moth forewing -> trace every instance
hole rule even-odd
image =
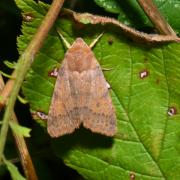
[[[107,83],[102,72],[101,68],[89,46],[81,38],[77,38],[71,47],[67,51],[61,67],[60,68],[58,73],[53,95],[48,116],[47,126],[49,134],[53,137],[57,137],[74,132],[75,129],[79,127],[81,123],[87,128],[94,132],[109,136],[113,136],[116,131],[116,117],[115,112],[110,95],[109,95]]]

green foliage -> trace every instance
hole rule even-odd
[[[19,172],[17,168],[14,164],[7,160],[4,160],[5,165],[6,163],[7,168],[9,171],[12,178],[12,180],[26,180]]]
[[[3,61],[3,62],[7,67],[11,69],[15,69],[16,67],[16,62],[12,62],[14,63],[7,61]]]
[[[3,101],[4,100],[4,96],[0,96],[0,101]]]
[[[18,100],[23,104],[27,104],[28,102],[28,101],[19,95],[18,96]]]
[[[119,14],[120,10],[121,12],[121,7],[118,1],[114,0],[93,0],[101,7],[102,7],[107,11],[113,13]]]
[[[14,78],[10,75],[0,70],[0,75],[4,75],[2,76],[6,77],[10,79],[12,79]]]
[[[133,0],[128,0],[124,1],[118,0],[94,0],[99,6],[104,8],[107,11],[113,13],[118,14],[118,19],[122,22],[128,25],[133,26],[137,28],[148,27],[152,27],[151,23],[143,11],[140,7],[137,1]],[[180,8],[180,1],[174,0],[154,0],[153,2],[155,3],[162,14],[177,33],[180,33],[180,12],[179,14]]]
[[[55,26],[61,29],[63,35],[71,44],[78,37],[82,37],[88,44],[104,30],[104,35],[95,46],[93,50],[97,59],[104,68],[112,69],[104,72],[106,79],[111,87],[111,93],[113,101],[117,114],[117,122],[118,130],[115,138],[110,138],[95,134],[83,129],[77,130],[74,134],[51,140],[53,149],[57,156],[63,159],[66,164],[79,172],[84,178],[97,180],[104,179],[114,180],[118,179],[129,180],[131,175],[135,175],[136,179],[151,180],[161,180],[165,179],[174,180],[180,179],[180,148],[179,144],[180,136],[180,118],[179,113],[180,105],[179,92],[180,84],[180,44],[170,44],[153,46],[134,43],[127,39],[121,34],[119,29],[111,25],[107,26],[93,25],[80,25],[65,16],[61,16],[57,21]],[[59,67],[66,51],[54,27],[49,34],[42,48],[36,58],[27,76],[23,86],[23,91],[30,104],[32,111],[48,112],[54,86],[55,80],[47,75],[54,67]],[[23,51],[36,31],[40,23],[48,8],[48,6],[41,3],[37,4],[31,0],[16,0],[17,4],[22,10],[24,14],[31,12],[32,20],[23,23],[22,30],[23,35],[18,40],[19,52]]]
[[[31,129],[29,129],[29,128],[18,125],[18,124],[11,121],[10,124],[10,126],[14,133],[20,136],[29,137],[30,137],[30,133]]]

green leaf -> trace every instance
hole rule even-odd
[[[6,165],[8,170],[9,170],[11,177],[13,180],[26,180],[19,172],[17,168],[14,164],[7,160],[4,161]]]
[[[104,72],[105,77],[111,87],[111,95],[116,109],[118,130],[114,138],[110,138],[96,134],[82,128],[76,131],[74,134],[61,137],[57,139],[52,139],[52,146],[57,156],[63,159],[66,164],[79,172],[84,178],[98,180],[104,179],[115,180],[120,179],[127,180],[134,175],[136,179],[149,180],[175,180],[180,179],[180,148],[179,144],[180,136],[180,77],[180,44],[171,43],[171,44],[151,46],[146,44],[138,44],[129,40],[122,34],[118,28],[111,25],[106,26],[94,25],[80,25],[68,17],[64,16],[60,16],[55,25],[49,34],[42,48],[36,58],[27,76],[23,86],[23,91],[27,100],[29,101],[32,111],[38,111],[48,113],[50,103],[55,83],[55,79],[48,76],[48,72],[52,71],[53,68],[59,67],[61,62],[64,57],[65,49],[55,30],[55,28],[61,29],[63,35],[71,45],[77,37],[82,37],[89,45],[102,31],[104,34],[93,49],[96,57],[102,67],[112,69]],[[34,18],[31,22],[23,23],[22,31],[23,35],[18,38],[18,46],[21,53],[24,50],[30,40],[37,29],[45,13],[49,6],[41,3],[37,4],[33,1],[29,0],[22,0],[17,3],[24,13],[31,12]]]
[[[3,62],[5,65],[11,69],[15,69],[16,67],[16,62],[10,62],[6,60],[6,61]]]
[[[124,1],[118,0],[94,0],[99,6],[104,8],[105,10],[109,12],[119,14],[118,19],[122,22],[128,25],[133,26],[139,29],[139,28],[146,27],[152,27],[151,23],[139,5],[137,1],[133,0]],[[161,0],[156,0],[152,1],[154,2],[162,14],[172,27],[173,29],[177,31],[177,33],[180,33],[180,12],[179,14],[180,8],[180,1],[174,0],[167,0],[169,1]]]
[[[1,96],[0,94],[0,101],[3,101],[4,100],[4,96]]]
[[[12,76],[0,70],[0,75],[4,75],[2,76],[12,79],[14,79]]]
[[[26,127],[23,127],[23,126],[16,124],[18,123],[10,122],[10,126],[14,133],[15,133],[20,136],[29,137],[30,137],[30,132],[32,130]]]
[[[18,96],[18,100],[23,104],[27,104],[28,102],[28,101],[19,95]]]
[[[107,11],[113,13],[117,13],[118,15],[121,10],[121,7],[118,1],[114,0],[93,0],[101,7],[102,7]]]

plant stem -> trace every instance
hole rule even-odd
[[[6,84],[3,88],[3,89],[0,94],[3,98],[2,99],[0,102],[0,111],[1,109],[4,105],[5,105],[9,95],[11,91],[14,84],[14,79],[16,76],[15,77],[15,72],[14,70],[11,76],[13,77],[13,79],[9,79],[6,83]]]
[[[112,18],[95,15],[94,15],[87,13],[77,13],[71,10],[67,9],[63,9],[63,11],[64,13],[72,15],[77,22],[88,24],[103,24],[101,25],[109,24],[114,25],[120,28],[126,35],[130,37],[134,40],[136,41],[149,43],[153,43],[174,42],[180,42],[180,38],[176,36],[172,35],[168,35],[150,34],[145,33],[134,29]]]
[[[64,2],[64,0],[54,0],[48,12],[42,22],[39,28],[31,41],[26,49],[20,57],[18,61],[17,67],[15,71],[16,79],[15,79],[13,88],[8,100],[2,124],[0,135],[0,163],[2,160],[2,158],[4,150],[7,134],[9,125],[9,121],[12,115],[12,114],[16,99],[22,83],[26,74],[32,63],[36,54],[41,47],[48,33],[57,17],[62,6]]]
[[[176,36],[176,33],[174,31],[164,18],[160,13],[156,6],[155,5],[152,0],[137,0],[137,1],[144,11],[148,17],[154,25],[159,32],[160,34],[167,35]]]
[[[16,144],[19,154],[21,161],[22,166],[27,179],[30,180],[36,180],[38,179],[36,173],[35,169],[32,162],[28,149],[24,138],[23,136],[20,136],[16,134],[13,131],[13,134]],[[14,112],[13,113],[11,119],[14,123],[19,124],[18,121],[18,120]],[[4,82],[2,77],[0,74],[0,89],[1,91],[4,87]]]
[[[22,166],[27,179],[30,180],[38,180],[38,179],[33,163],[27,147],[25,140],[23,136],[20,136],[13,132],[13,134],[16,144],[16,146],[18,150],[21,161]],[[13,113],[11,119],[14,123],[19,124],[16,116],[14,112]]]

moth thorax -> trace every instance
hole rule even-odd
[[[69,69],[69,70],[74,71],[80,72],[85,71],[89,69],[91,69],[92,63],[92,56],[93,56],[91,52],[87,52],[85,48],[84,50],[86,51],[82,51],[82,49],[76,49],[76,51],[74,51],[73,55],[71,54],[67,54],[67,61]]]

